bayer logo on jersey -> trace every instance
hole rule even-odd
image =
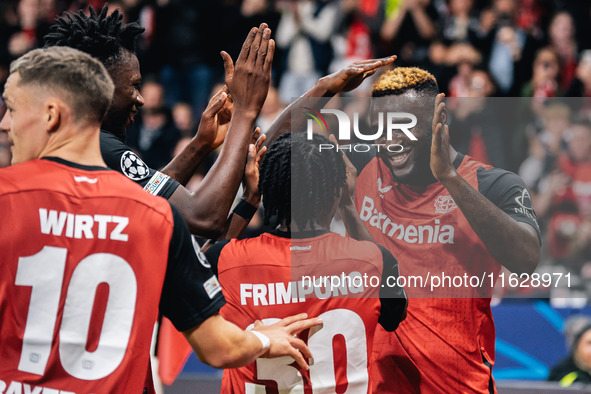
[[[135,181],[139,181],[149,176],[149,168],[136,154],[131,151],[127,151],[122,154],[121,160],[121,169],[124,175]]]

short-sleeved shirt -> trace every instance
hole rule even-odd
[[[115,392],[140,393],[144,387],[153,326],[160,310],[180,330],[191,329],[218,312],[225,302],[219,284],[202,254],[196,254],[186,225],[176,210],[164,199],[147,195],[132,182],[114,171],[105,168],[82,166],[56,158],[46,158],[23,163],[0,170],[0,200],[6,225],[0,227],[0,246],[3,271],[0,281],[0,388],[9,392],[29,392],[59,390],[63,393],[110,393]]]
[[[220,314],[244,329],[251,328],[256,319],[269,325],[282,318],[303,312],[323,318],[323,326],[320,330],[314,329],[301,333],[300,337],[307,343],[314,356],[314,362],[309,372],[301,371],[299,376],[290,356],[272,360],[260,359],[248,366],[224,371],[222,393],[251,393],[258,389],[267,390],[325,391],[340,392],[345,386],[352,392],[371,393],[369,356],[372,349],[374,332],[378,322],[389,331],[394,330],[400,322],[406,303],[405,291],[393,283],[391,287],[386,286],[387,279],[398,277],[398,263],[386,249],[371,242],[359,241],[333,233],[317,231],[298,233],[299,238],[289,238],[289,234],[280,232],[265,233],[255,238],[216,244],[206,252],[208,259],[217,271],[228,302]],[[362,282],[364,276],[374,279]]]
[[[405,288],[409,296],[408,316],[394,334],[377,328],[374,355],[378,367],[374,369],[377,392],[395,392],[399,393],[420,392],[438,393],[449,392],[488,392],[495,389],[491,371],[494,360],[495,331],[490,305],[493,286],[501,267],[491,256],[443,185],[437,182],[421,188],[396,183],[389,168],[373,151],[364,154],[354,153],[349,155],[358,172],[355,201],[360,217],[376,242],[385,246],[400,262],[401,277],[421,277],[429,283],[435,274],[440,278],[484,277],[483,286],[448,286],[431,291],[431,287],[421,287],[408,280]],[[478,162],[459,153],[454,162],[457,171],[470,185],[516,221],[527,223],[539,232],[529,193],[523,181],[515,174]]]
[[[152,195],[156,195],[168,199],[180,185],[177,181],[162,173],[149,167],[133,152],[131,148],[113,134],[107,131],[101,130],[100,135],[100,147],[103,158],[108,167],[123,174],[141,186]]]

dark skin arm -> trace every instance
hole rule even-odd
[[[271,32],[264,23],[258,28],[252,28],[243,46],[235,66],[227,52],[222,52],[226,74],[226,85],[233,101],[234,110],[224,145],[218,159],[208,173],[194,194],[183,187],[178,187],[169,200],[176,206],[187,223],[192,233],[209,238],[217,238],[224,230],[228,213],[241,181],[249,144],[256,119],[267,95],[271,74],[271,67],[275,46],[274,42],[270,37]]]
[[[494,259],[500,263],[512,272],[531,274],[536,268],[540,258],[540,245],[537,233],[533,227],[525,223],[517,222],[504,212],[471,186],[464,178],[459,175],[452,164],[457,154],[449,142],[449,128],[445,123],[445,106],[443,102],[444,94],[439,94],[436,100],[434,116],[430,166],[435,178],[442,183],[466,218],[471,227],[478,236]]]
[[[198,166],[201,164],[207,155],[217,148],[223,143],[229,127],[233,109],[233,103],[231,99],[228,95],[228,90],[226,86],[212,97],[201,117],[200,123],[196,134],[182,151],[176,156],[160,171],[178,181],[181,185],[186,185],[193,175]]]
[[[256,144],[250,144],[249,149],[247,163],[244,172],[243,187],[244,193],[242,197],[246,202],[253,206],[258,208],[261,198],[258,186],[259,178],[259,169],[260,163],[268,147],[262,147],[266,137],[263,134]],[[250,221],[236,214],[232,214],[228,219],[228,224],[226,232],[220,239],[230,239],[240,237]]]
[[[252,206],[258,208],[261,198],[258,186],[259,178],[259,169],[260,163],[268,147],[261,147],[266,137],[265,135],[260,135],[260,128],[257,127],[253,136],[253,143],[249,145],[248,156],[246,166],[244,170],[244,176],[242,184],[244,189],[242,199]],[[227,220],[226,227],[223,234],[217,240],[227,239],[231,239],[240,237],[248,225],[250,221],[235,213],[231,213]],[[210,239],[201,248],[205,252],[216,240]]]
[[[358,87],[364,80],[377,72],[380,67],[386,66],[392,64],[397,56],[391,56],[385,58],[356,62],[344,69],[319,79],[315,85],[306,93],[288,106],[277,118],[266,133],[267,139],[264,146],[269,146],[282,134],[288,131],[305,131],[306,116],[303,115],[293,120],[296,122],[292,125],[292,110],[302,107],[302,103],[305,101],[307,106],[316,107],[322,100],[322,98],[329,98],[334,97],[337,93],[350,91]],[[298,114],[303,111],[295,111],[294,116]]]

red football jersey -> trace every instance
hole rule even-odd
[[[114,171],[93,167],[93,171],[48,160],[35,160],[4,169],[0,172],[0,204],[3,208],[4,225],[0,227],[0,246],[3,271],[0,277],[0,392],[111,393],[142,393],[148,367],[150,343],[166,270],[166,264],[173,227],[173,215],[169,204],[162,198],[149,196],[138,186]],[[146,231],[147,227],[158,231]]]
[[[303,332],[298,336],[309,346],[314,358],[309,371],[301,371],[291,357],[276,359],[259,359],[249,366],[224,371],[222,393],[283,392],[342,392],[365,393],[371,391],[369,356],[372,350],[372,341],[380,312],[379,285],[355,287],[355,282],[337,282],[337,278],[370,276],[382,278],[383,258],[381,250],[374,243],[357,241],[334,233],[327,233],[307,239],[292,239],[266,233],[259,237],[240,241],[233,240],[222,249],[219,255],[218,274],[228,303],[221,309],[222,316],[244,329],[251,329],[256,319],[271,324],[285,317],[303,312],[323,318],[323,326]],[[335,277],[332,288],[329,282],[323,286],[322,277]],[[306,282],[305,276],[313,282]]]
[[[443,185],[438,182],[422,188],[396,184],[388,167],[376,156],[357,171],[356,205],[361,218],[376,242],[386,247],[399,261],[400,275],[406,279],[405,289],[409,296],[408,315],[395,332],[389,333],[377,327],[373,357],[377,364],[374,370],[374,392],[419,393],[473,392],[488,393],[494,386],[491,370],[494,361],[495,331],[490,305],[492,290],[501,266],[493,259]],[[468,156],[458,155],[455,165],[459,174],[472,186],[517,220],[527,222],[538,228],[526,187],[515,175],[475,161]],[[476,277],[481,281],[469,283],[450,280]],[[443,279],[445,274],[451,282],[443,282],[433,278]]]

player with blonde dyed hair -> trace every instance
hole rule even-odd
[[[391,113],[409,113],[417,117],[416,125],[408,129],[415,139],[400,131],[393,131],[390,141],[385,134],[367,149],[345,149],[357,172],[355,195],[356,212],[345,211],[345,223],[353,225],[357,214],[375,242],[386,247],[399,262],[401,276],[428,278],[434,274],[462,277],[483,274],[495,278],[503,266],[516,273],[531,273],[536,268],[540,253],[539,231],[529,193],[524,183],[517,175],[479,162],[454,150],[450,145],[445,106],[435,78],[427,70],[411,67],[398,67],[384,73],[373,86],[370,113],[371,130],[377,130],[378,114]],[[375,393],[403,393],[496,392],[492,374],[494,362],[494,326],[490,305],[492,285],[481,288],[447,286],[434,293],[425,288],[406,286],[409,301],[407,317],[393,333],[387,332],[378,326],[373,347],[373,379]],[[321,79],[303,98],[330,97],[341,91],[357,87],[362,79],[382,65],[382,59],[353,64],[348,68]],[[271,128],[269,140],[286,127],[278,123]],[[375,148],[386,143],[403,147],[393,151]],[[350,231],[351,236],[361,236],[363,231]],[[286,110],[301,106],[299,99]],[[305,127],[298,127],[295,131],[304,131]]]
[[[388,71],[381,75],[378,81],[373,85],[372,92],[372,97],[382,97],[390,95],[399,95],[409,90],[413,89],[421,93],[433,93],[435,96],[439,91],[436,79],[432,74],[425,70],[414,67],[401,67]]]
[[[397,224],[401,229],[399,234],[369,225],[370,219],[365,224],[372,237],[399,259],[401,272],[426,278],[431,272],[454,276],[490,274],[495,277],[503,265],[513,272],[532,273],[538,263],[540,250],[539,230],[526,186],[515,174],[483,164],[454,150],[449,143],[449,132],[443,94],[439,94],[436,79],[424,69],[400,67],[383,74],[373,87],[372,112],[410,112],[416,115],[418,122],[411,130],[416,140],[396,132],[390,142],[382,138],[376,142],[399,144],[405,148],[396,152],[381,150],[372,154],[350,154],[351,159],[357,168],[356,206],[362,217],[371,208]],[[490,308],[491,285],[483,289],[449,286],[437,293],[409,287],[408,316],[394,335],[378,328],[374,349],[376,392],[427,392],[432,393],[455,392],[496,392],[491,370],[494,363],[494,325]],[[391,192],[381,194],[375,187],[376,179],[380,179],[382,187],[392,185]]]

